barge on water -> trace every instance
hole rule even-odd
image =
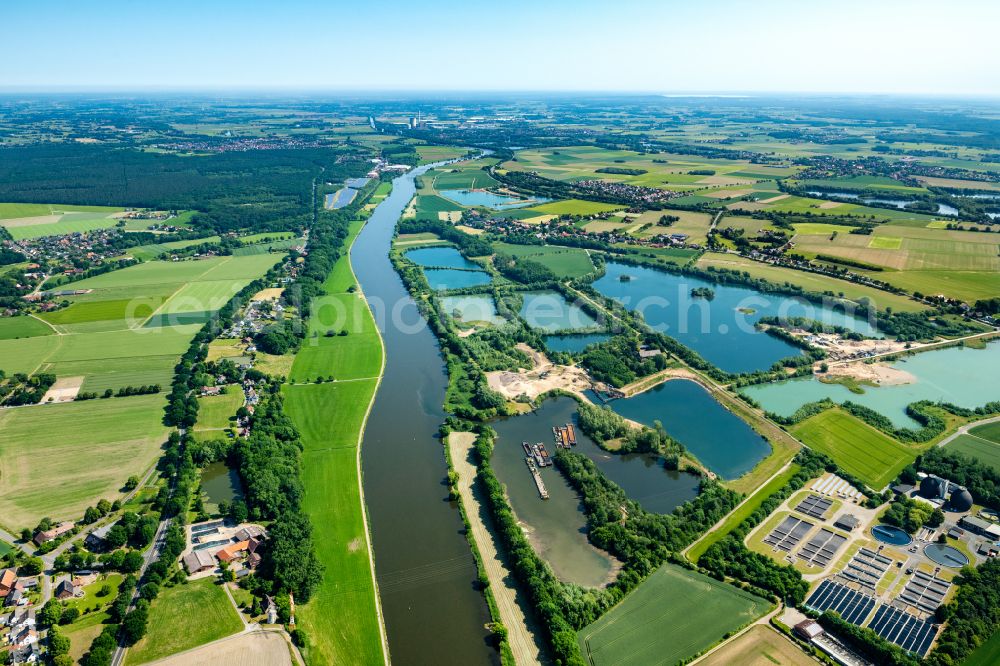
[[[557,448],[564,448],[568,449],[577,444],[575,429],[573,425],[568,423],[562,426],[554,426],[552,430],[554,435],[555,441]]]
[[[526,455],[534,460],[538,467],[544,467],[552,465],[552,459],[542,443],[537,443],[532,445],[525,441],[521,443]]]
[[[534,460],[530,455],[525,460],[535,483],[538,492],[541,499],[548,499],[549,497],[548,493]]]

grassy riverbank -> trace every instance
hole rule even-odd
[[[343,328],[352,332],[343,338],[307,338],[294,363],[307,362],[311,373],[343,379],[342,354],[328,352],[323,343],[332,340],[331,349],[339,342],[346,342],[358,332],[377,345],[377,352],[351,356],[350,381],[284,386],[285,409],[300,432],[304,446],[302,479],[305,490],[303,508],[312,520],[318,557],[326,568],[323,581],[311,602],[298,608],[298,621],[309,637],[308,662],[315,664],[343,663],[378,664],[385,661],[360,482],[359,451],[364,424],[382,372],[384,354],[373,319],[359,291],[348,292],[355,283],[346,251],[332,270],[325,287],[331,298],[355,300],[360,307],[346,307]],[[310,332],[322,327],[323,308],[314,308],[309,324]],[[353,223],[345,247],[351,246],[364,223]]]

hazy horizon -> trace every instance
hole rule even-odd
[[[1000,24],[1000,4],[981,0],[957,0],[947,5],[929,0],[870,2],[850,0],[807,3],[771,0],[751,4],[724,0],[709,5],[641,0],[611,5],[596,0],[558,1],[539,6],[520,0],[486,7],[444,0],[413,3],[388,0],[371,9],[355,3],[290,0],[279,5],[252,0],[221,0],[208,4],[180,0],[161,6],[117,0],[95,4],[56,0],[42,3],[12,0],[0,6],[0,19],[7,27],[0,54],[7,67],[0,71],[0,90],[9,92],[250,91],[437,93],[472,92],[686,94],[809,94],[991,97],[1000,94],[1000,50],[993,47],[995,26]]]

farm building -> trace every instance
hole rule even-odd
[[[187,569],[189,574],[192,575],[216,568],[216,563],[213,557],[205,549],[194,551],[184,556],[183,560],[184,564]]]

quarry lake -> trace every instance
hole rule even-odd
[[[670,273],[650,268],[607,262],[605,275],[593,283],[593,287],[603,295],[619,302],[627,308],[639,312],[651,328],[674,338],[723,370],[735,373],[756,371],[769,368],[775,361],[802,353],[797,347],[754,328],[754,324],[763,316],[804,317],[832,325],[841,326],[866,335],[878,334],[869,322],[835,308],[780,294],[764,293],[745,287],[716,284],[693,276]],[[691,297],[691,289],[710,288],[714,293],[713,299]]]

